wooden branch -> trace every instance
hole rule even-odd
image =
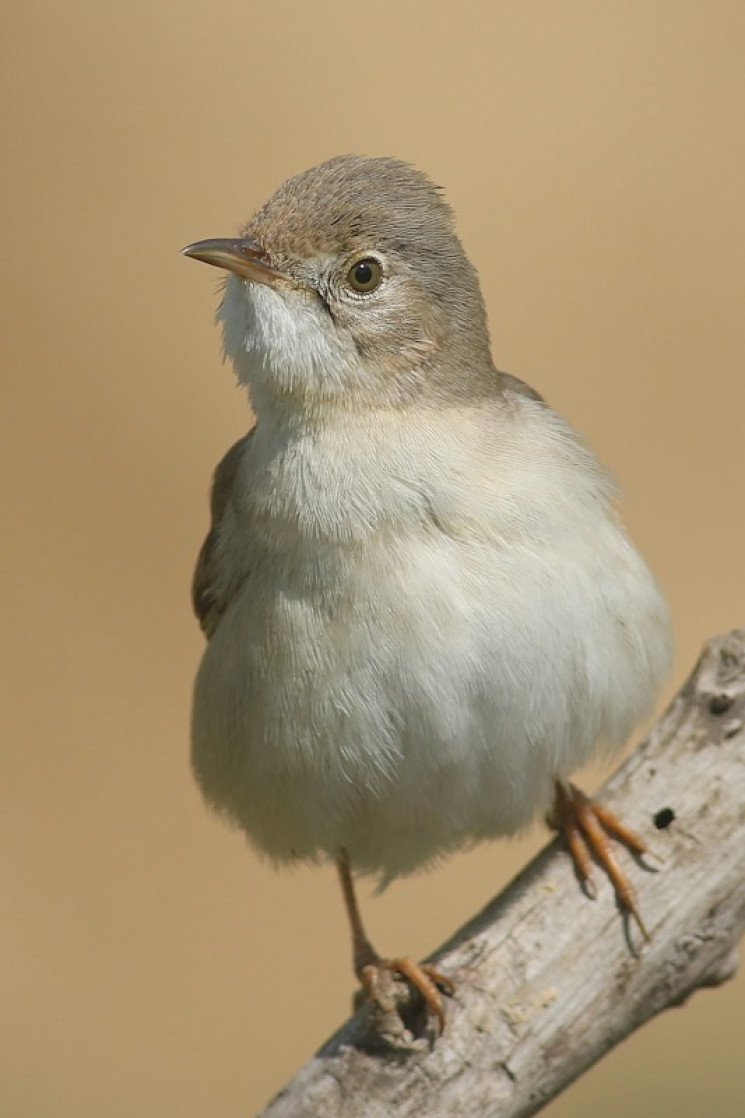
[[[544,849],[510,886],[431,958],[456,984],[443,1037],[413,1042],[390,1036],[391,1022],[372,1022],[364,1009],[336,1033],[266,1108],[260,1118],[379,1118],[386,1116],[521,1118],[535,1113],[623,1038],[666,1007],[680,1005],[696,988],[721,984],[736,972],[737,942],[745,927],[745,629],[710,641],[692,675],[649,736],[599,793],[599,797],[646,837],[663,860],[655,866],[626,860],[652,940],[642,944],[637,929],[619,913],[611,888],[598,874],[598,899],[592,900],[582,894],[567,854],[557,839]]]

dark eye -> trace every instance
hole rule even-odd
[[[363,258],[355,263],[350,269],[347,275],[348,282],[355,291],[361,293],[368,293],[373,291],[379,286],[382,279],[382,269],[380,264],[375,258]]]

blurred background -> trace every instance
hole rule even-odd
[[[232,233],[285,177],[337,153],[391,154],[414,162],[446,188],[463,240],[482,277],[497,363],[538,387],[579,428],[624,486],[626,521],[669,596],[677,638],[676,687],[689,671],[705,638],[743,622],[743,432],[745,328],[745,8],[740,2],[671,0],[350,4],[346,2],[94,0],[28,1],[5,9],[2,47],[4,198],[2,480],[5,503],[1,848],[4,892],[0,1110],[25,1118],[250,1116],[346,1016],[353,988],[343,907],[330,869],[275,873],[204,809],[190,777],[187,740],[191,682],[203,645],[187,601],[192,564],[206,526],[208,480],[216,460],[249,423],[247,404],[220,359],[214,313],[218,275],[177,255],[190,240]],[[745,977],[645,1026],[547,1110],[554,1118],[654,1114],[738,1116],[744,1112]],[[497,891],[547,836],[538,825],[528,836],[451,859],[435,872],[395,885],[380,899],[361,893],[371,936],[381,951],[429,952]]]

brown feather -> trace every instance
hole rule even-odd
[[[230,597],[220,584],[219,569],[216,552],[222,518],[230,501],[236,474],[241,457],[254,431],[254,427],[231,447],[219,463],[214,474],[210,499],[211,526],[199,552],[192,582],[192,605],[203,631],[208,638],[212,636],[222,615],[229,604]]]

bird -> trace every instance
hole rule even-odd
[[[474,843],[516,833],[542,812],[565,834],[580,877],[589,884],[592,854],[604,865],[624,906],[646,934],[631,883],[611,852],[611,839],[645,851],[640,835],[570,782],[571,774],[597,754],[613,752],[651,710],[671,662],[670,619],[660,588],[620,523],[615,484],[582,438],[533,388],[494,365],[480,282],[456,232],[454,213],[426,174],[396,158],[347,155],[330,159],[285,181],[236,236],[197,241],[181,252],[226,272],[218,313],[225,355],[248,394],[254,423],[217,466],[211,493],[211,525],[196,563],[192,603],[208,641],[193,686],[191,766],[207,804],[239,828],[273,864],[335,862],[350,926],[354,971],[373,1006],[387,974],[423,998],[426,1018],[442,1031],[452,980],[428,964],[378,954],[366,934],[356,897],[355,876],[375,874],[381,887]]]

